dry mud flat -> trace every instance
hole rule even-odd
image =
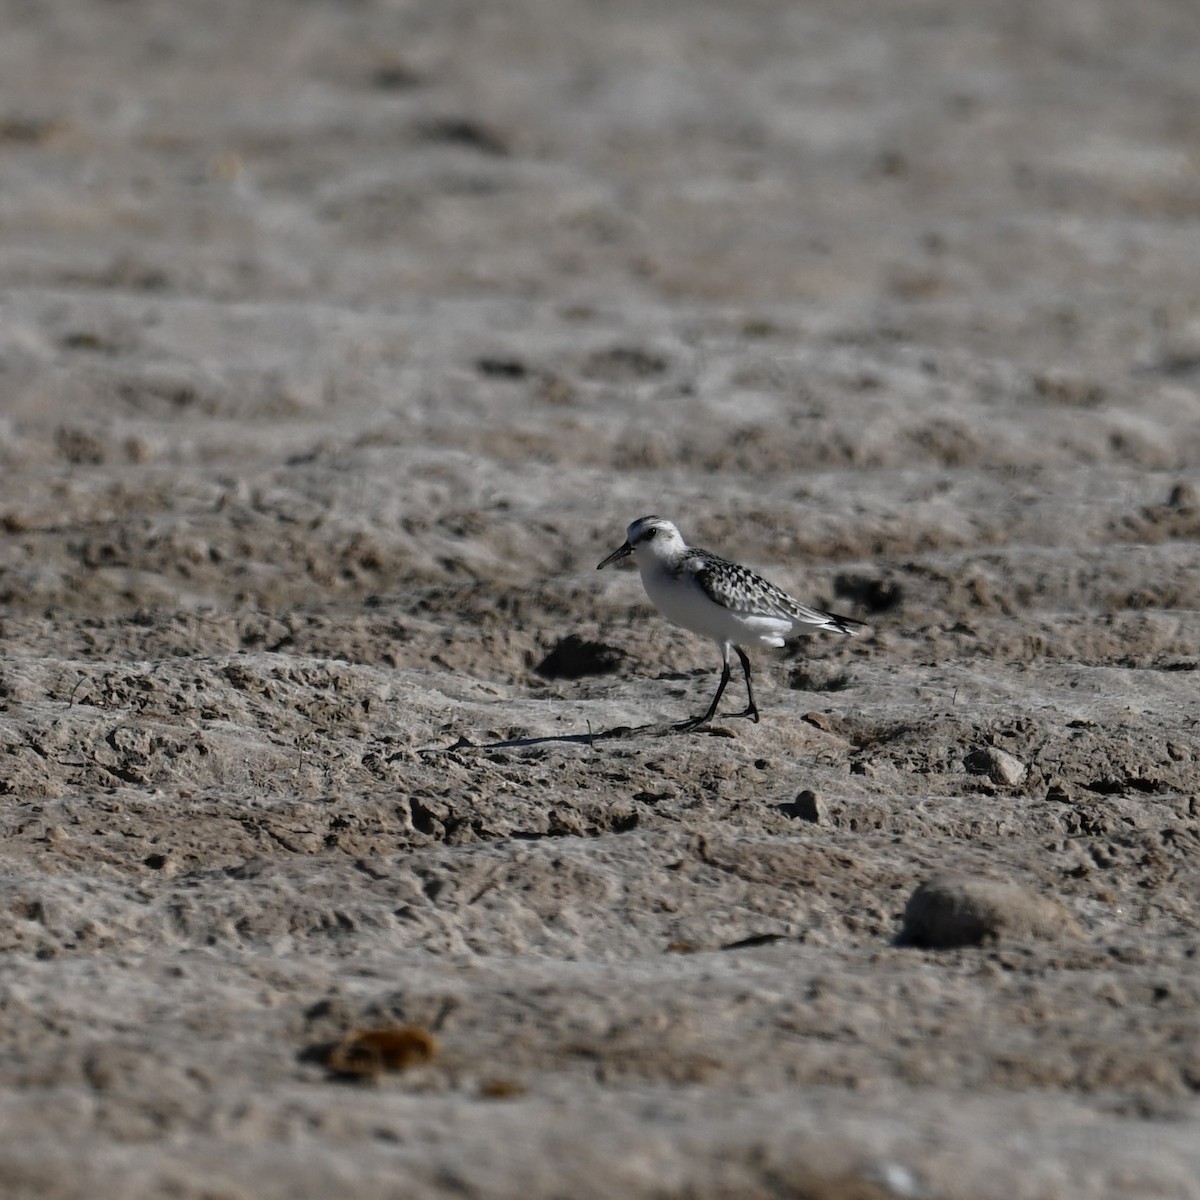
[[[1200,201],[1196,14],[1191,3],[845,4],[74,4],[7,5],[0,49],[0,1035],[0,1192],[9,1197],[1046,1197],[1200,1196],[1197,648],[1200,644]],[[723,720],[689,737],[603,736],[697,712],[715,685],[716,651],[652,618],[634,574],[593,571],[630,519],[651,510],[811,600],[870,621],[870,635],[755,654],[762,724]],[[347,1034],[397,1028],[418,1031],[365,1049]]]

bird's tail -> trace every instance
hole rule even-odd
[[[863,629],[867,628],[867,623],[837,614],[822,611],[821,615],[826,619],[827,623],[824,628],[851,636],[856,636]]]
[[[832,632],[836,632],[849,636],[855,636],[866,627],[866,623],[841,615],[796,604],[793,616],[798,625]],[[800,628],[795,632],[803,632]]]

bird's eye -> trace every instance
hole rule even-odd
[[[653,540],[658,530],[652,527],[646,533],[643,540],[648,541]]]

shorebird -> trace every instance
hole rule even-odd
[[[730,678],[730,649],[736,651],[744,673],[748,699],[748,708],[735,716],[760,720],[752,689],[750,662],[742,646],[755,645],[782,647],[788,638],[820,629],[854,636],[864,623],[804,605],[748,568],[701,549],[689,547],[673,522],[651,514],[628,525],[626,542],[598,563],[597,570],[633,555],[648,597],[669,621],[715,641],[721,649],[722,671],[717,691],[705,713],[673,727],[681,732],[698,728],[711,721]]]

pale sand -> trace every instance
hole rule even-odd
[[[1193,3],[752,3],[58,3],[6,6],[0,56],[0,814],[4,832],[0,914],[0,1190],[6,1197],[1025,1198],[1200,1196],[1200,838],[1197,815],[1200,480],[1200,41]],[[644,512],[668,514],[693,542],[745,562],[804,599],[871,621],[872,634],[753,654],[763,720],[675,738],[595,736],[698,712],[716,685],[717,651],[654,616],[633,573],[592,569]],[[432,1030],[441,1050],[431,1063],[360,1085],[330,1078],[321,1050],[353,1029],[396,1024]],[[996,940],[941,950],[895,945],[909,896],[934,878],[911,919],[924,930],[983,930]],[[545,680],[534,669],[569,634],[597,645],[558,656],[612,671]]]

